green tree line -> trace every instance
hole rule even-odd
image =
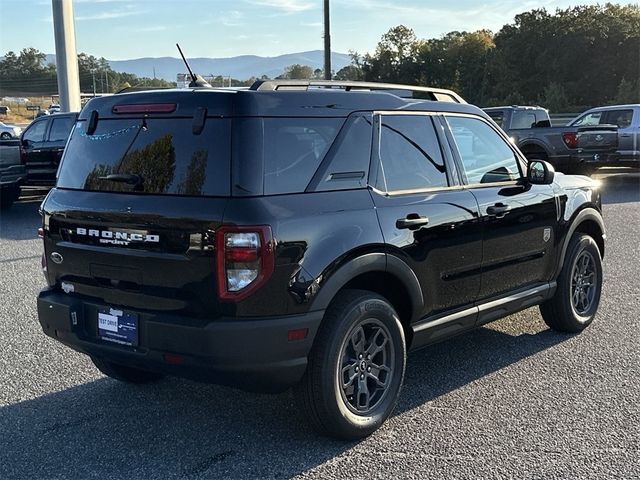
[[[46,55],[34,48],[26,48],[17,53],[8,51],[0,62],[0,92],[3,96],[10,95],[19,95],[24,96],[35,95],[52,95],[58,93],[56,71],[55,64],[45,64]],[[96,93],[113,93],[127,86],[142,86],[165,87],[175,86],[175,82],[168,82],[164,80],[142,77],[138,77],[134,74],[113,71],[107,60],[83,53],[79,53],[78,58],[80,88],[83,93],[94,93],[94,84]]]
[[[536,9],[517,15],[513,23],[505,25],[497,34],[484,30],[473,32],[451,32],[437,39],[419,39],[411,29],[402,25],[392,28],[383,35],[374,53],[363,55],[352,51],[352,64],[336,72],[335,79],[393,82],[417,85],[427,85],[455,90],[471,103],[486,106],[502,104],[541,104],[553,111],[577,110],[596,105],[640,102],[640,5],[607,4],[603,6],[578,6],[549,13],[546,9]]]

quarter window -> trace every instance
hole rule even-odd
[[[501,138],[499,134],[486,123],[478,119],[466,117],[447,116],[446,118],[454,138],[462,163],[469,184],[490,183],[516,180],[521,176],[517,160],[514,153],[507,143]]]
[[[390,115],[382,117],[380,136],[380,149],[381,169],[377,181],[377,188],[384,191],[400,191],[444,187],[448,186],[445,166],[437,137],[432,120],[429,116],[419,115]]]

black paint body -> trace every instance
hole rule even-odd
[[[226,196],[139,194],[134,191],[90,191],[60,187],[53,189],[43,203],[44,251],[48,260],[54,251],[64,258],[59,265],[49,260],[46,274],[49,285],[39,296],[39,318],[45,332],[79,351],[129,365],[259,390],[279,390],[301,379],[315,334],[334,295],[347,285],[365,289],[368,281],[380,294],[389,291],[414,348],[442,339],[540,301],[552,294],[569,235],[581,220],[600,227],[600,245],[604,237],[600,215],[600,195],[596,185],[587,178],[558,175],[553,185],[532,185],[523,180],[468,187],[457,173],[460,162],[443,132],[438,133],[452,181],[448,188],[387,194],[372,187],[377,165],[376,131],[373,127],[372,162],[361,187],[316,192],[316,178],[304,192],[266,196],[241,186],[261,189],[262,162],[253,156],[252,165],[238,165],[232,156],[230,194]],[[354,112],[372,117],[376,111],[415,111],[432,113],[453,112],[485,119],[489,117],[473,106],[448,103],[404,100],[390,94],[361,92],[226,92],[201,90],[120,94],[90,101],[77,122],[82,129],[94,109],[101,119],[112,117],[113,105],[176,102],[177,110],[166,116],[191,120],[197,107],[207,108],[207,121],[227,117],[237,124],[255,117],[335,117],[345,119]],[[215,249],[202,247],[221,225],[270,225],[275,245],[275,269],[266,283],[248,297],[235,303],[217,299]],[[140,314],[140,343],[136,348],[106,345],[96,340],[96,311],[105,306],[113,306]],[[142,231],[161,237],[158,243],[127,248],[79,240],[73,233],[77,227]],[[397,221],[414,215],[429,219],[420,229],[398,228]],[[500,218],[487,213],[489,207],[498,203],[510,206],[509,213]],[[304,340],[287,341],[288,330],[309,328]],[[182,365],[166,364],[165,353],[182,355]],[[510,296],[524,291],[529,303]],[[514,148],[524,173],[526,166],[523,156]],[[73,293],[63,293],[62,284],[73,285]],[[498,301],[503,310],[482,307]],[[543,292],[532,298],[527,292],[532,289]],[[149,114],[150,121],[163,114]]]

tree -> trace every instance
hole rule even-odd
[[[284,73],[276,78],[279,79],[310,79],[313,75],[313,69],[305,65],[295,64],[286,67]]]
[[[631,81],[623,78],[619,86],[615,97],[613,100],[612,104],[623,104],[640,103],[640,80]]]
[[[565,111],[568,106],[568,101],[564,86],[555,82],[553,82],[546,87],[545,87],[539,101],[543,106],[551,111],[556,113]]]

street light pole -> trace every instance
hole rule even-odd
[[[331,50],[330,27],[330,9],[329,0],[324,0],[324,78],[327,80],[331,80],[332,76],[331,71]]]
[[[52,0],[52,8],[56,56],[56,66],[61,112],[79,111],[81,106],[79,77],[75,38],[74,21],[72,0]]]

